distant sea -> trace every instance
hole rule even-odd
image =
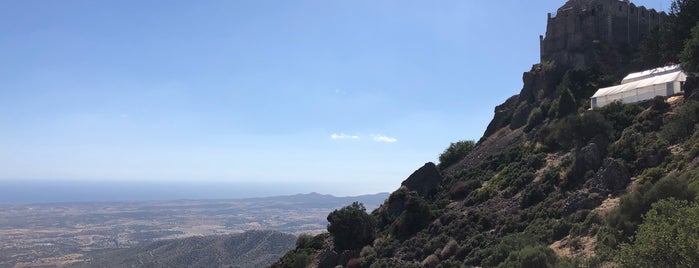
[[[297,193],[324,192],[320,188],[309,188],[310,185],[274,183],[240,183],[218,182],[144,182],[122,181],[108,181],[26,180],[0,180],[0,204],[20,204],[70,202],[97,202],[130,201],[168,200],[191,199],[232,199],[299,194]]]

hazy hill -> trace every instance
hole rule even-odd
[[[699,124],[699,85],[691,73],[699,72],[699,0],[676,0],[660,27],[647,34],[637,46],[620,45],[599,40],[586,40],[584,35],[574,32],[578,27],[557,27],[569,31],[560,35],[573,38],[581,45],[573,48],[557,46],[556,58],[581,59],[569,63],[546,59],[523,74],[523,89],[495,109],[495,116],[482,138],[477,142],[464,141],[451,144],[440,157],[440,164],[427,163],[406,179],[381,207],[368,214],[356,203],[329,214],[330,233],[307,239],[277,262],[273,267],[450,267],[699,267],[699,203]],[[598,88],[615,85],[626,73],[664,65],[669,62],[681,62],[691,76],[683,87],[684,95],[667,98],[658,97],[645,103],[629,104],[615,103],[600,109],[589,110],[589,98]],[[607,0],[569,0],[557,14],[566,19],[558,21],[594,20],[596,3]],[[613,1],[614,10],[628,8],[623,2]],[[555,24],[558,20],[549,19],[549,24]]]
[[[294,246],[296,236],[273,231],[248,231],[241,234],[222,236],[215,236],[193,237],[182,239],[159,241],[131,248],[95,254],[91,262],[78,267],[229,267],[233,268],[256,267],[263,267],[270,264]]]
[[[86,261],[91,253],[142,246],[152,242],[167,239],[235,234],[251,230],[273,230],[297,235],[307,233],[316,234],[326,229],[326,215],[333,210],[355,201],[364,203],[371,208],[376,208],[388,197],[388,193],[349,197],[337,197],[312,193],[286,196],[244,199],[150,201],[116,202],[98,202],[8,205],[0,205],[0,252],[0,267],[19,267],[58,266]],[[201,241],[194,239],[183,243],[199,243],[214,242],[210,237]],[[123,254],[135,252],[129,250]]]

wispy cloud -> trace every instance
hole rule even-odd
[[[342,140],[346,139],[355,140],[360,139],[360,137],[356,135],[349,135],[341,133],[334,133],[330,135],[330,138],[336,140]]]
[[[372,135],[373,140],[377,142],[378,142],[394,143],[398,141],[396,138],[390,137],[383,135]]]

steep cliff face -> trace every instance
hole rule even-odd
[[[455,164],[437,169],[429,164],[419,169],[379,208],[371,213],[378,225],[377,239],[352,257],[324,266],[367,267],[570,267],[610,265],[622,243],[628,243],[642,221],[642,216],[656,201],[668,198],[691,200],[699,195],[699,190],[687,190],[692,183],[699,185],[699,136],[694,132],[699,126],[699,101],[676,96],[666,100],[660,98],[644,104],[623,105],[618,103],[598,110],[588,111],[588,98],[597,87],[617,82],[618,73],[630,68],[625,60],[599,60],[602,54],[623,55],[615,39],[602,39],[599,32],[579,32],[591,17],[607,14],[600,11],[622,2],[616,1],[570,0],[561,8],[555,18],[550,19],[542,55],[547,61],[535,65],[523,75],[523,88],[519,93],[495,108],[495,115],[481,139],[467,155]],[[307,251],[301,247],[287,255],[287,260],[296,254],[306,254],[319,258],[320,251]],[[687,83],[685,91],[694,96],[696,84]],[[569,28],[559,23],[573,24]]]
[[[592,67],[592,65],[601,62],[614,63],[619,60],[619,55],[602,52],[609,49],[627,50],[637,47],[644,36],[654,28],[661,24],[666,17],[666,13],[644,8],[643,6],[637,7],[633,3],[615,0],[572,0],[567,2],[553,14],[549,13],[547,26],[546,35],[541,37],[541,62],[553,61],[562,66],[579,69]]]

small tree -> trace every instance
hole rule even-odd
[[[691,36],[686,42],[683,50],[680,55],[680,59],[682,63],[682,67],[685,71],[690,72],[699,72],[699,22],[691,31]]]
[[[475,145],[474,141],[470,140],[463,140],[455,143],[451,143],[449,147],[445,149],[443,153],[439,157],[439,168],[443,169],[452,165],[456,163],[463,158],[473,149]]]
[[[557,112],[557,116],[558,118],[562,118],[573,113],[577,111],[577,105],[574,97],[570,90],[571,89],[565,89],[559,98],[558,108]]]
[[[375,225],[374,220],[366,211],[364,205],[358,202],[355,202],[350,205],[334,211],[329,214],[327,218],[329,223],[327,227],[328,232],[333,236],[335,245],[339,250],[347,250],[360,249],[364,246],[369,244],[373,241],[375,233]]]

